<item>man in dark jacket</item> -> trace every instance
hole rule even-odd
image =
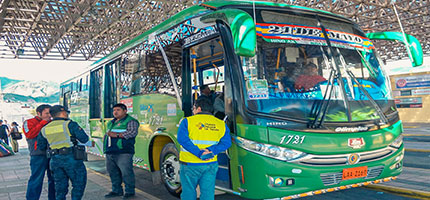
[[[51,172],[49,168],[49,160],[46,156],[46,149],[37,149],[37,137],[43,127],[51,120],[51,116],[49,112],[51,105],[44,104],[37,107],[36,110],[37,116],[31,119],[26,120],[23,125],[23,131],[26,137],[30,154],[30,159],[31,175],[28,182],[27,188],[26,199],[29,200],[39,200],[42,189],[43,184],[43,180],[45,176],[45,170],[48,177],[48,200],[55,200],[55,190],[54,181],[51,175]]]
[[[209,100],[212,106],[215,100],[216,96],[216,95],[214,91],[210,89],[208,85],[204,85],[200,87],[200,89],[201,95],[197,98],[200,99],[205,98]]]
[[[5,144],[6,143],[8,145],[9,145],[8,140],[8,132],[10,132],[11,131],[5,123],[4,125],[2,120],[0,120],[0,140],[3,140]]]
[[[136,137],[138,133],[139,122],[135,119],[127,114],[127,107],[123,104],[120,103],[113,106],[113,111],[114,119],[108,123],[107,129],[108,131],[104,138],[104,151],[106,155],[106,166],[110,176],[112,184],[112,191],[104,196],[106,198],[110,198],[124,195],[123,200],[135,196],[135,177],[133,169],[133,156],[135,152],[134,146]],[[125,194],[123,193],[122,182],[124,182],[125,188]]]

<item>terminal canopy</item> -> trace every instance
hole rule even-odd
[[[183,9],[206,1],[198,0],[0,0],[0,58],[76,60],[97,60],[138,35],[167,19]],[[352,0],[348,1],[332,0],[272,0],[273,2],[299,5],[324,10],[343,15],[356,21],[366,33],[373,32],[391,31],[402,32],[393,5],[396,8],[405,33],[414,36],[421,42],[424,54],[430,55],[430,4],[429,0],[380,0],[370,1]],[[377,41],[375,43],[382,57],[387,60],[395,60],[408,57],[406,48],[402,43],[387,41]]]

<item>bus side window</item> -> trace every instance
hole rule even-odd
[[[141,54],[138,65],[133,72],[131,88],[131,95],[149,94],[156,93],[171,95],[176,97],[176,96],[172,81],[164,60],[160,51],[154,52],[146,52],[142,51]],[[170,46],[163,48],[168,58],[170,66],[171,66],[180,95],[181,95],[181,84],[182,80],[181,76],[182,70],[182,51],[181,47],[179,43],[175,43]]]
[[[120,65],[119,76],[119,83],[118,87],[120,88],[120,98],[125,98],[130,96],[130,90],[132,78],[133,68],[136,63],[138,59],[134,58],[132,53],[128,52],[124,54],[123,53]]]
[[[181,43],[173,43],[175,44],[171,45],[164,49],[165,52],[167,56],[175,78],[174,81],[175,81],[178,88],[179,95],[182,96],[182,48],[180,44]],[[166,84],[163,85],[160,89],[164,90],[166,94],[172,95],[176,95],[175,94],[173,83],[169,74],[169,79],[170,81]]]

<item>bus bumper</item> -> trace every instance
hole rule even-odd
[[[404,148],[403,144],[396,152],[384,158],[375,161],[351,165],[333,166],[312,166],[286,162],[259,155],[236,146],[238,155],[239,173],[238,180],[232,182],[240,183],[237,185],[233,184],[234,190],[240,192],[243,197],[255,199],[267,199],[271,198],[290,199],[320,194],[351,188],[395,180],[397,175],[401,174],[403,162]],[[349,168],[362,167],[366,166],[368,170],[366,177],[344,180],[342,180],[342,174],[343,170]]]

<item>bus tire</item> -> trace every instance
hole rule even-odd
[[[180,197],[181,192],[182,190],[180,182],[179,173],[180,164],[179,163],[179,153],[174,143],[167,143],[163,148],[160,155],[160,165],[161,179],[164,185],[170,194],[174,195],[172,196]]]

